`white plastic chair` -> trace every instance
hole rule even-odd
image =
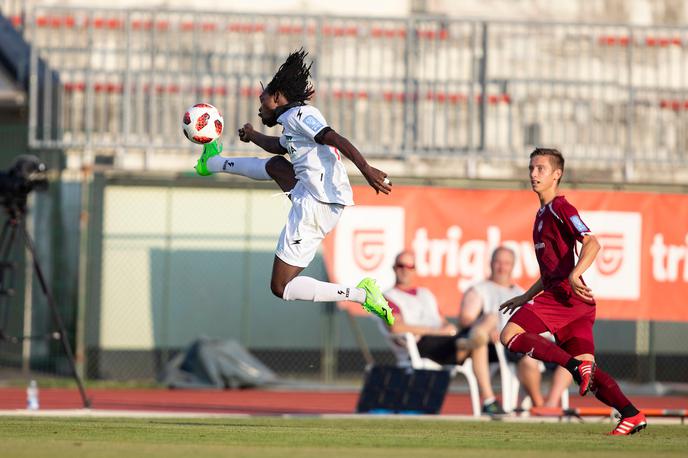
[[[502,401],[502,409],[506,412],[510,412],[515,409],[518,398],[520,383],[517,376],[516,365],[508,361],[504,347],[500,342],[495,342],[494,345],[498,361],[496,365],[491,364],[491,368],[495,367],[499,370],[501,387]],[[491,369],[491,374],[494,372]]]
[[[518,406],[518,402],[520,387],[520,381],[518,377],[517,364],[509,361],[506,356],[506,352],[504,346],[499,342],[495,342],[495,346],[497,357],[498,357],[502,388],[502,408],[507,412],[514,411]],[[561,398],[561,407],[565,410],[569,408],[569,394],[568,389],[563,391]],[[532,406],[532,401],[527,395],[522,402],[522,407],[529,402]],[[539,367],[541,372],[545,372],[545,367],[543,363],[539,361]]]
[[[461,365],[448,365],[444,366],[430,359],[421,357],[417,345],[415,337],[411,332],[395,335],[390,334],[390,340],[395,340],[394,337],[400,337],[405,342],[405,352],[400,352],[394,349],[397,357],[397,364],[400,366],[409,366],[414,369],[437,370],[449,370],[452,377],[459,373],[465,377],[468,383],[471,402],[474,417],[479,417],[481,413],[480,400],[477,381],[473,372],[472,361],[469,356]],[[390,344],[395,345],[394,341]]]

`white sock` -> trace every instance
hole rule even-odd
[[[208,170],[213,173],[221,173],[221,172],[240,175],[256,180],[269,180],[273,179],[267,173],[265,166],[269,158],[243,157],[225,157],[217,155],[208,159],[207,164]]]
[[[297,276],[286,285],[283,295],[283,299],[288,300],[306,300],[318,302],[332,302],[346,300],[357,302],[362,304],[365,300],[366,294],[364,289],[352,287],[348,287],[333,283],[323,282],[307,276]]]
[[[486,406],[491,404],[497,401],[495,397],[490,397],[492,398],[487,398],[483,401],[483,405]]]

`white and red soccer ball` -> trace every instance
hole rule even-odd
[[[183,116],[182,127],[184,135],[191,141],[198,144],[205,144],[211,142],[221,136],[224,126],[224,121],[222,116],[218,109],[211,105],[206,103],[198,103],[186,110]]]

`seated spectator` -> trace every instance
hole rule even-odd
[[[486,341],[476,342],[467,337],[460,338],[456,326],[448,322],[440,313],[436,299],[432,292],[426,288],[416,286],[414,282],[415,272],[415,260],[413,252],[405,251],[397,256],[393,267],[396,277],[396,282],[394,287],[384,294],[387,299],[395,317],[395,324],[389,327],[380,321],[386,332],[390,337],[397,357],[401,359],[405,353],[406,345],[401,335],[408,332],[415,336],[419,352],[421,357],[430,359],[440,364],[461,364],[470,354],[471,349],[477,345],[485,345]]]
[[[502,246],[494,250],[491,258],[489,278],[476,284],[467,290],[463,296],[459,316],[460,336],[469,336],[476,333],[487,335],[487,339],[491,344],[473,349],[472,355],[474,371],[483,400],[483,413],[490,415],[499,415],[505,413],[497,401],[491,385],[489,363],[498,361],[493,343],[499,342],[499,335],[509,317],[498,312],[498,307],[511,298],[522,294],[524,290],[512,282],[512,274],[515,263],[515,254],[510,248]],[[513,353],[504,348],[508,360],[517,363],[519,381],[531,399],[534,406],[556,406],[559,402],[562,393],[568,386],[572,379],[568,371],[560,367],[556,369],[551,389],[546,402],[540,393],[541,373],[538,361],[526,355]]]

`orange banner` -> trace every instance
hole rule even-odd
[[[354,190],[356,206],[346,209],[335,231],[324,242],[326,264],[331,280],[345,284],[356,284],[363,276],[373,276],[385,290],[394,284],[393,260],[402,249],[409,249],[415,253],[418,285],[427,287],[435,293],[443,313],[451,318],[457,316],[462,294],[469,286],[485,277],[489,271],[489,258],[494,248],[502,244],[512,247],[518,256],[513,279],[526,289],[540,276],[532,240],[532,226],[539,204],[536,195],[530,191],[494,190],[473,190],[395,186],[391,196],[375,195],[368,187],[356,186]],[[688,195],[603,191],[583,191],[563,190],[566,197],[579,211],[583,220],[597,236],[603,247],[595,262],[584,275],[598,302],[598,319],[688,321]]]

